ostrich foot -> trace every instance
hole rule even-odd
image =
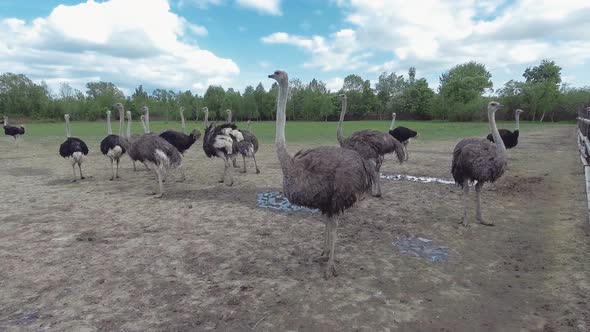
[[[73,183],[77,182],[77,180],[75,179],[70,181]]]
[[[162,198],[163,197],[163,193],[158,193],[160,194],[155,194],[154,197],[157,198]]]
[[[378,198],[382,197],[382,194],[380,193],[376,193],[378,194],[374,194],[371,196]]]
[[[465,228],[469,228],[470,226],[470,225],[467,220],[462,220],[462,221],[457,224],[459,224],[464,226]]]
[[[260,171],[257,167],[256,172],[256,174],[260,174]]]
[[[120,178],[121,177],[117,175],[116,178]]]
[[[115,178],[110,178],[109,181],[113,181],[114,179]]]
[[[239,172],[243,174],[247,172],[246,170],[240,170]]]
[[[477,219],[477,222],[482,225],[487,226],[495,226],[495,224],[493,223],[486,222],[485,220],[481,219]]]
[[[82,180],[87,178],[85,177],[81,177]]]
[[[226,180],[222,179],[217,182],[221,183],[224,183],[225,181]]]
[[[327,280],[331,278],[332,277],[336,277],[337,275],[337,273],[335,267],[335,263],[333,260],[329,260],[326,268],[324,278]]]
[[[227,187],[231,187],[233,184],[233,180],[229,180],[231,181],[225,182],[225,184]]]

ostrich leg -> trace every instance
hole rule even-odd
[[[134,172],[137,171],[136,166],[136,162],[134,161],[132,161],[133,165],[133,168]]]
[[[377,188],[377,193],[372,196],[377,197],[381,197],[382,195],[380,183],[380,170],[383,161],[382,161],[380,157],[377,161],[375,169],[376,169],[376,173],[377,179],[375,183],[375,185]]]
[[[79,168],[80,172],[80,177],[81,179],[85,179],[85,177],[83,177],[81,166],[81,163],[78,163]]]
[[[258,169],[256,158],[254,153],[252,156],[255,166],[256,172],[256,174],[259,174],[260,172],[259,167]]]
[[[73,175],[74,178],[73,179],[71,182],[76,182],[77,180],[77,178],[75,170],[75,163],[72,163]]]
[[[120,159],[117,159],[116,162],[116,168],[115,177],[118,178],[119,178],[118,171],[119,167],[119,163]]]
[[[326,269],[325,274],[325,279],[329,279],[333,276],[337,276],[335,265],[335,245],[337,237],[337,233],[336,233],[338,225],[338,221],[333,217],[328,217],[326,224],[326,232],[328,233],[329,255]]]
[[[224,173],[223,174],[223,178],[221,182],[223,182],[229,187],[233,185],[233,177],[231,174],[230,167],[230,159],[229,157],[225,157],[224,159],[225,163]]]
[[[409,159],[409,155],[408,148],[409,140],[408,140],[403,143],[404,151],[405,156],[404,161],[407,161]]]
[[[242,169],[241,173],[245,173],[247,172],[246,165],[246,161],[245,156],[241,156],[243,157],[243,171]]]
[[[235,155],[233,155],[231,156],[232,162],[232,164],[234,168],[239,168],[238,164],[237,166],[237,161]]]
[[[181,179],[176,182],[184,182],[186,179],[184,168],[182,162],[179,167],[179,170],[181,174]]]
[[[476,219],[481,225],[490,226],[495,226],[493,225],[495,224],[486,222],[483,218],[481,210],[481,190],[483,186],[483,182],[478,181],[476,185],[475,186],[477,200],[477,204]]]
[[[156,174],[157,182],[156,192],[154,192],[156,198],[160,198],[163,196],[163,192],[162,177],[161,171],[158,167],[155,171]]]
[[[469,192],[469,184],[467,180],[465,180],[464,183],[463,191],[464,210],[462,222],[459,223],[465,226],[465,227],[469,227],[469,225],[467,217],[467,211],[469,203],[469,198],[468,200]]]
[[[115,172],[114,167],[113,159],[110,159],[111,167],[112,175],[110,179],[110,181],[113,181],[115,176]]]

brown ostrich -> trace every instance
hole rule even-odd
[[[469,187],[469,181],[477,181],[475,187],[477,200],[476,211],[476,219],[481,225],[493,226],[493,223],[487,222],[483,219],[481,209],[481,190],[485,182],[493,182],[502,176],[507,166],[507,162],[506,149],[498,131],[495,120],[495,112],[502,106],[497,102],[493,101],[488,104],[488,118],[491,131],[494,139],[494,144],[485,138],[466,138],[460,141],[455,147],[453,154],[452,166],[451,171],[456,183],[464,189],[464,211],[462,224],[467,227],[468,223],[467,214]]]
[[[283,71],[276,71],[268,77],[275,79],[279,85],[277,108],[275,144],[283,175],[283,192],[290,202],[306,207],[319,209],[326,217],[323,255],[327,254],[328,258],[325,278],[336,276],[335,261],[335,253],[336,233],[338,225],[338,216],[345,210],[353,206],[362,195],[370,190],[373,183],[376,179],[375,166],[370,160],[363,158],[357,151],[336,147],[321,147],[300,151],[293,156],[289,154],[285,140],[286,107],[288,92],[288,74]]]
[[[385,155],[391,153],[395,152],[400,164],[405,160],[404,146],[401,143],[388,133],[384,133],[376,130],[367,129],[353,133],[350,137],[344,138],[342,134],[342,126],[346,111],[347,103],[347,99],[346,95],[342,94],[342,108],[337,129],[337,140],[342,148],[351,149],[358,152],[363,158],[374,161],[377,178],[375,185],[378,191],[373,195],[380,198],[382,194],[380,183],[380,171]]]

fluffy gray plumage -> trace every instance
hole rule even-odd
[[[288,76],[286,72],[276,71],[268,77],[275,79],[279,84],[279,92],[277,105],[276,134],[275,142],[283,176],[283,191],[290,202],[306,207],[317,208],[327,217],[324,242],[324,250],[323,254],[327,254],[328,259],[325,277],[328,278],[336,275],[335,264],[335,246],[338,221],[334,217],[352,206],[362,195],[370,190],[373,183],[376,179],[373,162],[364,158],[354,150],[335,147],[322,147],[301,151],[291,157],[287,150],[285,138],[286,109],[288,90]]]
[[[464,189],[464,213],[462,223],[466,226],[468,225],[467,216],[467,197],[469,190],[469,181],[477,181],[475,186],[477,198],[476,214],[476,218],[479,223],[485,225],[494,225],[484,221],[481,212],[481,190],[485,182],[494,182],[503,175],[507,166],[506,150],[495,123],[495,112],[502,106],[496,102],[490,102],[488,105],[488,117],[490,124],[492,134],[495,139],[495,144],[483,138],[467,138],[462,140],[455,146],[451,168],[451,172],[456,183]]]
[[[255,154],[257,153],[259,148],[259,144],[258,140],[256,136],[250,132],[246,130],[239,130],[242,134],[244,139],[238,143],[238,150],[243,159],[243,168],[242,173],[246,173],[247,170],[246,165],[246,157],[252,157],[255,165],[256,173],[257,174],[261,173],[258,167]]]
[[[396,139],[388,133],[384,133],[376,130],[367,129],[353,133],[350,137],[344,138],[342,134],[342,125],[346,109],[346,96],[342,94],[342,108],[337,131],[337,140],[342,148],[350,149],[356,151],[364,158],[368,160],[372,160],[375,166],[375,170],[378,178],[375,182],[378,191],[373,195],[377,197],[382,196],[379,177],[380,173],[380,169],[384,160],[385,155],[391,153],[395,153],[400,163],[403,163],[406,159],[404,146]]]
[[[155,172],[158,183],[159,192],[156,191],[157,197],[163,196],[162,181],[170,169],[182,167],[182,156],[178,150],[164,139],[154,134],[145,134],[133,142],[130,146],[128,153],[132,160],[144,163],[147,167]]]

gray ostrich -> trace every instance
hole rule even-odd
[[[346,111],[347,103],[347,99],[346,95],[342,94],[342,108],[337,129],[337,140],[342,148],[351,149],[357,151],[364,159],[371,160],[375,163],[375,168],[377,176],[376,185],[377,191],[374,197],[381,197],[382,193],[380,183],[380,169],[384,159],[384,155],[395,152],[400,163],[404,163],[405,157],[403,145],[393,137],[387,133],[383,133],[379,131],[369,129],[360,131],[353,133],[349,138],[344,138],[342,134],[342,126]]]
[[[335,248],[338,217],[343,211],[353,206],[358,199],[365,193],[371,190],[372,184],[376,180],[375,167],[371,161],[362,157],[359,153],[353,150],[336,147],[321,147],[300,151],[293,156],[289,154],[285,140],[286,107],[288,92],[288,74],[283,71],[276,71],[267,77],[277,80],[279,87],[277,109],[275,145],[283,176],[283,192],[290,202],[306,207],[317,208],[326,216],[324,239],[324,251],[322,255],[329,255],[325,275],[326,279],[336,275],[335,262]]]
[[[124,146],[126,150],[128,150],[130,145],[141,137],[141,135],[137,134],[132,134],[131,132],[132,120],[132,114],[129,110],[124,113],[126,114],[127,122],[126,132]],[[123,110],[123,105],[119,103],[115,105],[119,109],[119,111]],[[133,170],[137,172],[136,165],[136,161],[132,159],[133,166]],[[143,115],[141,115],[142,124],[144,128],[144,134],[145,132],[145,126],[143,123]]]
[[[494,143],[482,138],[467,138],[460,141],[454,148],[451,171],[456,183],[463,188],[464,210],[462,225],[468,226],[467,214],[469,187],[469,181],[477,181],[475,186],[477,201],[477,206],[476,219],[481,225],[493,226],[493,223],[489,223],[483,220],[481,209],[481,190],[485,182],[493,182],[502,176],[507,166],[507,162],[506,149],[498,131],[495,120],[495,112],[502,106],[497,102],[493,101],[488,104],[488,118],[491,131],[494,139]]]
[[[261,173],[258,167],[255,155],[259,148],[259,143],[257,138],[251,131],[251,122],[252,121],[248,120],[248,130],[238,129],[243,139],[238,141],[238,151],[243,158],[243,168],[241,173],[247,173],[246,162],[246,157],[252,157],[255,165],[256,173],[257,174]],[[227,114],[227,123],[231,123],[232,119],[232,110],[226,110]],[[238,166],[234,155],[232,161],[234,167]]]
[[[154,193],[158,199],[163,196],[163,191],[162,182],[167,173],[170,169],[182,167],[182,156],[178,150],[164,139],[156,135],[146,134],[141,136],[131,144],[128,153],[132,160],[142,162],[149,169],[154,171],[156,175],[157,185],[155,192]]]

